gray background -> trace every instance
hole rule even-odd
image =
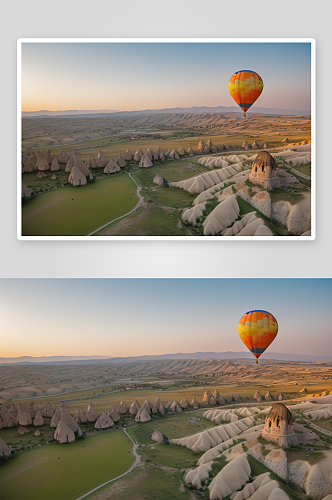
[[[1,246],[0,277],[192,277],[331,277],[331,214],[332,148],[331,125],[332,66],[331,61],[331,0],[257,0],[199,1],[195,0],[81,1],[77,0],[55,1],[12,1],[2,1],[1,54],[1,164]],[[88,241],[18,241],[16,237],[16,40],[25,37],[254,37],[308,37],[317,39],[317,236],[315,241]],[[211,68],[206,68],[203,61],[197,58],[197,68],[190,68],[194,75],[195,71],[207,71],[207,79]],[[152,73],[159,70],[157,61],[149,61],[148,66]],[[90,68],[85,68],[77,78],[83,78]],[[59,67],[59,78],[66,78]],[[330,107],[325,103],[330,100]]]

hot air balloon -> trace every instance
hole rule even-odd
[[[253,310],[244,314],[240,320],[238,326],[238,331],[241,339],[245,345],[252,353],[256,358],[256,363],[258,363],[258,359],[276,337],[278,330],[278,325],[277,321],[273,315],[266,311],[260,310]]]
[[[244,112],[244,116],[246,116],[246,112],[253,104],[257,100],[261,93],[263,89],[263,82],[261,77],[256,73],[250,70],[242,70],[233,74],[229,81],[228,87],[230,93],[232,97],[235,101],[241,108]]]

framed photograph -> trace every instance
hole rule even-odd
[[[315,39],[62,39],[18,39],[17,130],[17,237],[21,240],[106,240],[121,239],[234,240],[287,240],[306,241],[315,239]]]

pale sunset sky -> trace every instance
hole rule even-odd
[[[228,81],[234,72],[245,69],[254,71],[262,77],[264,84],[263,92],[253,106],[303,110],[310,110],[311,74],[310,43],[22,43],[22,111],[53,110],[117,110],[121,111],[178,107],[205,106],[236,106],[228,91]]]
[[[242,314],[254,309],[266,310],[276,317],[279,327],[278,334],[268,352],[326,355],[332,353],[331,319],[332,279],[234,279],[0,279],[0,320],[1,342],[0,357],[69,355],[74,356],[102,355],[107,356],[133,356],[182,352],[233,351],[237,352],[246,350],[238,334],[237,326]]]

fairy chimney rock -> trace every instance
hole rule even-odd
[[[293,420],[291,411],[282,403],[275,403],[271,408],[266,418],[264,429],[262,429],[261,436],[268,441],[275,443],[280,446],[287,448],[298,444],[298,439],[293,429]]]
[[[249,175],[249,180],[254,184],[261,186],[266,189],[273,189],[280,186],[280,181],[276,177],[276,163],[272,155],[265,151],[261,151],[263,152],[258,153],[252,167],[252,171]]]

